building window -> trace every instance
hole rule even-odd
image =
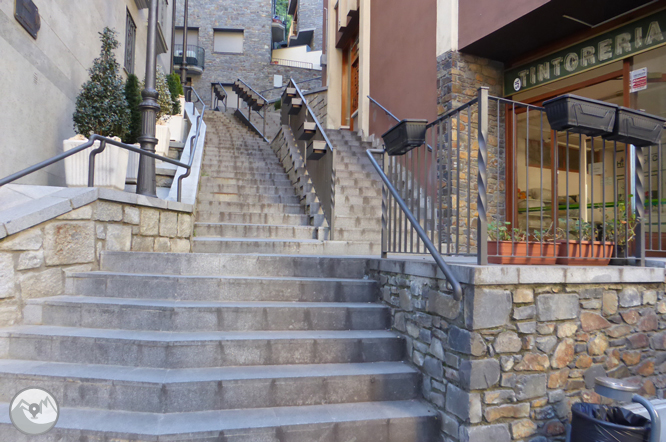
[[[220,53],[243,54],[244,30],[240,29],[214,29],[214,52]]]
[[[129,10],[127,10],[126,17],[126,28],[125,51],[125,55],[124,66],[129,74],[133,74],[134,72],[135,51],[136,33],[136,26],[134,21],[131,16]]]

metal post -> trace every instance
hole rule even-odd
[[[487,149],[488,127],[488,87],[480,87],[478,91],[478,175],[477,179],[478,193],[477,207],[478,211],[477,240],[477,261],[478,265],[488,265],[487,230],[487,170],[488,156]]]
[[[184,0],[184,14],[183,37],[183,47],[181,67],[180,73],[181,81],[183,88],[185,88],[187,84],[187,64],[188,26],[188,0]]]
[[[644,217],[645,211],[644,174],[643,170],[644,164],[644,154],[643,147],[635,146],[635,168],[634,172],[635,192],[635,210],[637,221],[635,242],[636,246],[635,256],[638,260],[638,264],[643,267],[645,266],[645,245],[646,241],[645,234],[645,221]],[[627,243],[626,247],[628,247],[628,240]]]
[[[267,110],[268,104],[265,104],[263,110],[263,129],[262,136],[266,137],[266,126]]]
[[[170,69],[170,73],[174,73],[174,66],[175,44],[175,35],[176,19],[177,11],[176,6],[177,2],[176,0],[172,0],[172,19],[171,40],[171,44],[170,49],[171,47]]]
[[[143,101],[139,106],[142,113],[142,131],[138,139],[142,149],[155,154],[155,147],[158,141],[155,136],[156,130],[156,117],[160,107],[157,100],[159,95],[155,89],[156,85],[156,45],[158,10],[158,0],[151,0],[149,10],[147,45],[147,55],[145,77],[145,87],[142,93]],[[136,193],[156,198],[155,159],[141,154],[140,159]]]
[[[388,190],[386,185],[382,185],[382,217],[381,224],[382,222],[381,241],[381,258],[387,258],[388,254],[388,226],[387,222],[388,218]],[[386,172],[389,158],[385,153],[382,153],[382,171]],[[427,209],[427,203],[426,204],[426,211]]]

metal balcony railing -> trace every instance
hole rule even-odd
[[[203,47],[192,45],[188,45],[188,48],[186,56],[186,61],[188,68],[196,67],[203,71],[205,68],[205,50]],[[178,45],[174,45],[174,65],[181,65],[183,60],[183,45],[182,44]]]

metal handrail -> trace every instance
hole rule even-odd
[[[454,297],[457,301],[462,299],[462,287],[452,272],[450,268],[446,263],[419,223],[386,175],[381,167],[373,156],[375,154],[385,155],[384,149],[367,149],[366,153],[372,164],[389,191],[393,196],[405,215],[412,225],[420,239],[422,240],[425,246],[433,257],[436,263],[446,277],[452,288]]]
[[[268,104],[272,104],[276,102],[281,100],[281,96],[284,91],[288,86],[289,85],[286,86],[276,87],[264,90],[259,93],[264,93],[273,91],[277,89],[281,89],[283,90],[279,95],[277,98],[272,99],[268,101]],[[302,84],[318,80],[322,80],[322,76],[318,77],[317,77],[301,81],[298,83]]]
[[[469,107],[478,102],[478,97],[475,98],[467,102],[462,105],[447,112],[439,117],[433,121],[427,124],[427,129],[428,129],[434,126],[438,123],[448,118],[452,115],[461,111]]]
[[[180,161],[144,150],[133,145],[126,144],[104,136],[93,134],[88,141],[68,151],[57,155],[20,171],[1,179],[0,180],[0,187],[13,182],[19,179],[42,169],[93,146],[96,141],[100,141],[100,147],[92,150],[89,155],[88,182],[88,187],[94,187],[94,181],[95,159],[96,155],[104,151],[107,143],[127,150],[188,169],[186,174],[181,175],[178,181],[178,193],[177,201],[181,202],[181,196],[182,180],[190,174],[196,144],[190,148],[190,157],[188,165]],[[196,135],[191,138],[198,141],[200,133],[200,123],[206,108],[205,104],[194,89],[190,87],[203,106],[202,113],[197,118],[197,128]]]
[[[268,104],[268,101],[264,96],[257,92],[250,86],[245,82],[242,79],[238,78],[239,83],[240,82],[248,88],[250,89],[250,91],[257,95],[260,99],[264,101],[265,105]]]
[[[368,94],[367,98],[376,105],[382,110],[389,116],[397,122],[399,123],[401,120],[398,118],[386,108],[382,105],[376,100],[374,99],[369,95]],[[431,145],[426,143],[426,146],[429,151],[432,152],[432,147]]]
[[[313,112],[299,87],[293,79],[288,83],[293,85],[296,90],[299,97],[303,102],[308,112],[314,121],[318,130],[322,135],[330,151],[333,151],[333,146],[326,134],[323,128],[317,118],[315,113]]]
[[[223,96],[221,100],[219,98],[218,100],[223,102],[225,109],[225,113],[227,110],[228,93],[220,81],[215,83],[213,83],[214,95],[218,95],[214,92],[217,91],[216,86],[220,88],[218,89],[222,92]],[[217,108],[217,106],[216,105],[213,109]]]

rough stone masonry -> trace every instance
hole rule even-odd
[[[600,376],[628,379],[642,386],[642,395],[663,398],[666,387],[666,304],[664,298],[663,269],[619,268],[592,269],[557,267],[519,267],[453,267],[464,287],[464,298],[460,301],[453,298],[441,273],[438,278],[433,264],[404,261],[376,260],[370,262],[368,275],[380,283],[383,301],[391,307],[394,329],[406,336],[409,360],[423,372],[423,396],[439,409],[444,440],[466,442],[563,440],[572,404],[576,402],[600,403],[605,401],[593,391],[594,379]]]

